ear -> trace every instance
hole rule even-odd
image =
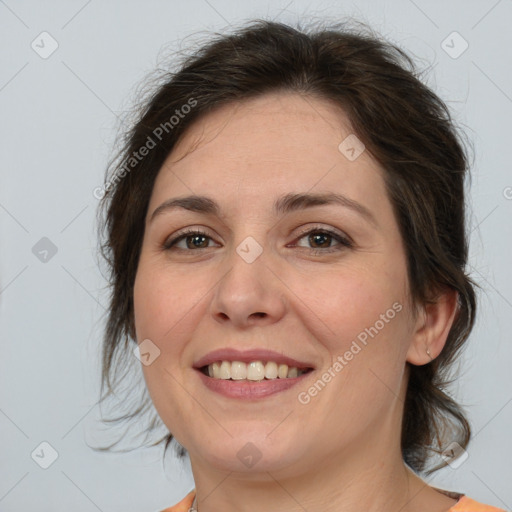
[[[417,365],[423,365],[429,363],[440,354],[445,344],[456,315],[458,308],[458,292],[450,288],[444,288],[437,296],[434,303],[428,303],[422,306],[416,322],[414,333],[407,354],[406,360],[412,364]],[[428,348],[431,358],[427,353]]]

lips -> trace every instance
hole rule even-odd
[[[204,367],[215,362],[222,361],[240,361],[248,364],[254,361],[272,361],[278,364],[285,364],[289,366],[304,370],[309,369],[314,369],[314,365],[310,362],[306,361],[301,361],[271,350],[259,349],[254,349],[242,351],[230,348],[225,348],[212,351],[194,362],[193,367],[199,370]]]

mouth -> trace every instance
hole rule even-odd
[[[260,349],[250,349],[242,351],[231,348],[225,348],[213,351],[202,357],[193,364],[194,368],[199,370],[206,376],[214,379],[259,381],[265,380],[295,378],[315,369],[314,365],[309,362],[301,361],[272,350]]]
[[[240,361],[219,360],[208,365],[200,367],[199,371],[208,377],[221,380],[260,382],[264,380],[291,379],[296,378],[313,371],[313,367],[304,367],[290,366],[286,364],[273,361],[262,361],[258,360],[247,363]]]
[[[211,391],[229,398],[246,399],[258,399],[279,393],[289,389],[305,379],[316,369],[312,363],[297,360],[274,351],[257,349],[240,351],[228,348],[214,351],[199,359],[193,366],[203,384]]]

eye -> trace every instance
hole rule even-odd
[[[334,231],[323,228],[313,228],[306,231],[302,232],[298,240],[308,237],[307,241],[312,244],[320,247],[310,247],[312,253],[316,255],[334,252],[353,247],[352,242],[346,237]],[[190,229],[165,242],[162,247],[165,250],[175,250],[186,251],[204,249],[209,248],[209,240],[213,240],[206,232],[196,229]],[[177,245],[183,241],[185,242],[185,247],[180,247]],[[339,243],[334,246],[330,246],[333,240]]]
[[[212,239],[204,232],[200,230],[195,229],[191,229],[186,231],[175,237],[171,239],[166,241],[163,245],[163,249],[167,250],[171,250],[175,248],[186,251],[188,249],[194,250],[199,249],[203,249],[208,248],[208,241],[204,242],[204,240]],[[183,240],[185,243],[186,247],[179,247],[177,244]]]
[[[330,253],[353,247],[352,242],[346,237],[334,231],[323,228],[312,228],[300,234],[299,241],[307,236],[307,242],[315,246],[311,248],[311,252],[316,255],[327,253]],[[338,242],[338,245],[332,246],[330,245],[333,240]]]

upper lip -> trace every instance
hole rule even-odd
[[[231,348],[223,348],[211,352],[202,357],[195,362],[193,366],[198,369],[218,361],[238,361],[248,363],[255,361],[260,361],[265,362],[272,361],[281,364],[285,364],[291,367],[296,367],[300,369],[315,368],[310,362],[300,361],[271,350],[261,349],[253,349],[241,351]]]

